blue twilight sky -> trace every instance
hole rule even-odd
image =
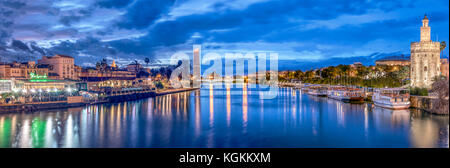
[[[419,32],[423,15],[427,14],[430,21],[432,40],[449,41],[449,0],[360,0],[336,0],[330,1],[310,0],[110,0],[0,0],[0,52],[3,44],[3,56],[13,51],[8,49],[11,45],[36,46],[48,52],[71,55],[77,58],[77,64],[84,66],[94,65],[94,61],[104,58],[116,60],[120,65],[135,59],[142,60],[147,57],[164,62],[176,51],[185,51],[191,53],[193,43],[203,43],[203,52],[278,52],[280,59],[317,62],[336,57],[368,56],[374,53],[400,53],[409,54],[410,42],[419,40]],[[448,55],[448,47],[444,54]]]

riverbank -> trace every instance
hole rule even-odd
[[[448,98],[446,101],[440,101],[437,97],[427,96],[419,96],[411,95],[409,101],[410,99],[410,108],[415,109],[423,110],[424,111],[431,114],[444,115],[448,115],[449,111],[447,110],[449,105],[448,102]],[[301,89],[304,87],[297,83],[285,82],[286,83],[281,83],[280,82],[279,87],[290,87],[296,89]],[[372,97],[369,95],[373,92],[365,92],[370,96],[366,96],[364,100],[365,102],[372,103]]]
[[[109,103],[138,100],[146,98],[159,96],[176,93],[196,90],[200,88],[181,88],[179,89],[167,89],[160,91],[137,92],[132,94],[116,94],[106,97],[101,100],[91,101],[82,101],[79,95],[80,101],[73,101],[69,99],[65,101],[43,102],[38,102],[22,104],[0,104],[0,113],[23,112],[30,112],[44,110],[64,108],[79,107],[92,104],[98,104]]]
[[[155,96],[159,96],[163,95],[176,93],[190,91],[197,90],[200,88],[181,88],[177,89],[168,89],[161,91],[157,91],[155,92]]]
[[[448,100],[447,98],[446,102],[447,100],[447,104],[445,105],[440,105],[443,106],[447,106],[447,107],[439,107],[438,98],[429,96],[411,96],[410,99],[411,104],[411,108],[420,109],[432,114],[444,115],[448,115],[450,111],[446,110],[442,110],[438,111],[432,109],[434,109],[433,107],[435,106],[439,108],[437,109],[448,109]]]
[[[83,102],[75,103],[69,103],[66,101],[57,101],[53,102],[44,102],[34,103],[20,104],[0,105],[0,113],[20,112],[30,112],[34,111],[45,110],[63,108],[78,107],[86,105],[88,103]]]

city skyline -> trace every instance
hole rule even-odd
[[[448,41],[448,1],[437,1],[430,3],[423,1],[369,1],[359,2],[345,1],[335,4],[330,2],[278,1],[261,0],[239,1],[224,1],[220,0],[208,1],[197,0],[185,1],[111,1],[103,0],[87,2],[80,2],[76,0],[48,1],[44,0],[32,1],[3,1],[0,6],[6,12],[0,16],[5,24],[1,25],[0,52],[3,57],[12,56],[33,56],[35,60],[45,53],[70,55],[76,58],[76,64],[82,66],[93,66],[92,59],[99,60],[103,58],[114,60],[119,64],[126,64],[135,59],[142,60],[146,57],[166,62],[175,51],[192,52],[192,44],[201,43],[205,52],[243,52],[278,52],[281,60],[294,60],[306,62],[324,61],[336,58],[346,58],[358,56],[368,57],[375,53],[388,54],[409,54],[409,43],[419,39],[421,20],[426,13],[430,19],[431,35],[432,40]],[[443,55],[449,55],[446,48]],[[7,49],[13,47],[14,51]]]

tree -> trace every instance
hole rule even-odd
[[[147,66],[148,66],[148,65],[150,61],[150,59],[149,58],[145,58],[144,60]]]
[[[135,71],[138,72],[139,72],[139,65],[137,60],[134,60],[134,63],[136,67]]]
[[[296,72],[295,70],[295,78],[297,79],[301,79],[304,75],[304,74],[301,70],[297,70]]]
[[[311,69],[309,72],[308,70],[305,74],[305,77],[309,79],[310,79],[314,78],[315,74]]]
[[[443,54],[443,52],[446,47],[446,43],[447,42],[443,41],[441,42],[440,43],[440,50],[442,56]]]
[[[97,62],[96,65],[96,69],[99,70],[100,70],[101,66],[100,62]]]

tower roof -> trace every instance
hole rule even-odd
[[[117,67],[116,62],[115,64],[115,60],[113,60],[111,67],[115,67],[113,68]]]
[[[424,20],[428,20],[427,15],[425,13],[423,21]]]

